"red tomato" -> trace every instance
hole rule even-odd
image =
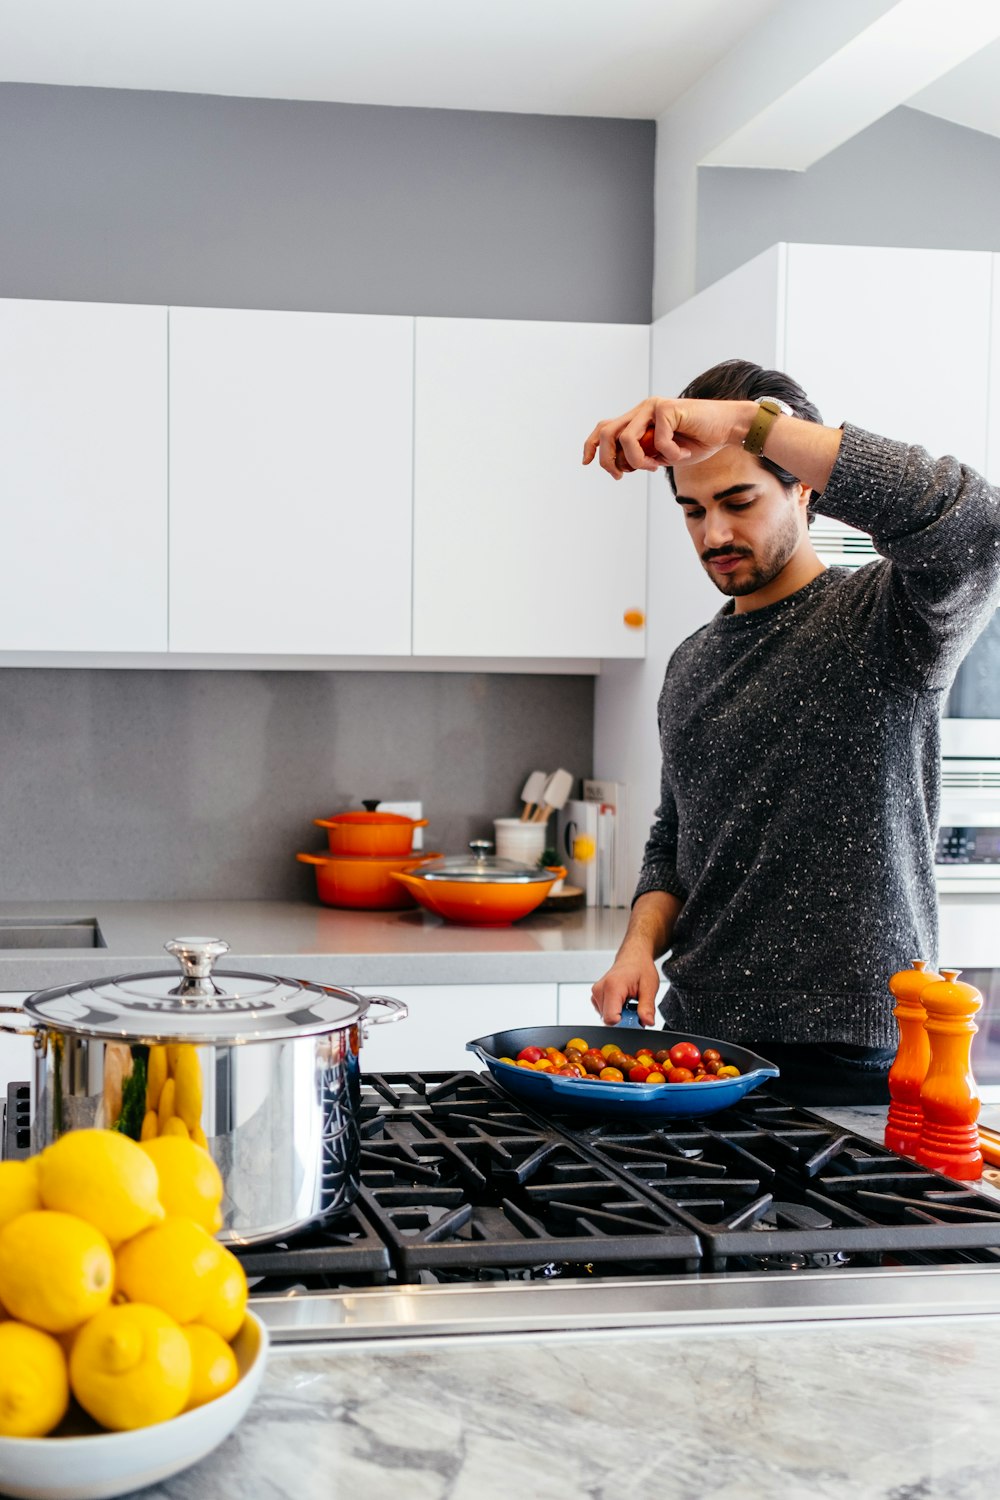
[[[690,1082],[694,1081],[694,1076],[691,1070],[685,1067],[672,1067],[666,1077],[666,1081],[672,1084],[678,1084]]]
[[[633,1082],[640,1083],[645,1081],[652,1070],[649,1066],[641,1063],[629,1070],[628,1075],[629,1080]]]
[[[517,1055],[517,1061],[526,1061],[532,1063],[536,1062],[544,1055],[542,1048],[535,1046],[526,1046]]]
[[[553,1048],[545,1048],[545,1055],[553,1064],[557,1068],[564,1066],[568,1059],[559,1049]]]
[[[584,1071],[581,1067],[573,1064],[568,1064],[555,1070],[559,1076],[573,1077],[577,1078],[585,1076]]]
[[[702,1060],[706,1067],[706,1071],[708,1063],[722,1064],[722,1059],[721,1055],[716,1049],[708,1048],[702,1052]]]
[[[694,1069],[702,1061],[700,1050],[691,1042],[680,1042],[671,1047],[669,1055],[670,1061],[674,1068]]]

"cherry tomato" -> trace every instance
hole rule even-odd
[[[589,1045],[586,1040],[580,1037],[573,1037],[568,1040],[563,1049],[567,1054],[570,1050],[576,1050],[583,1053],[589,1050]]]
[[[641,1063],[629,1070],[628,1075],[629,1081],[640,1083],[645,1081],[652,1069],[648,1066]]]
[[[599,1078],[606,1081],[613,1081],[617,1082],[624,1081],[623,1073],[617,1068],[608,1066],[603,1069],[599,1074]]]
[[[663,1049],[657,1051],[653,1054],[655,1062],[662,1064],[667,1062],[670,1056],[669,1049]]]
[[[699,1050],[692,1042],[680,1042],[671,1047],[669,1054],[670,1060],[674,1068],[681,1068],[693,1070],[701,1060],[701,1054]]]
[[[511,1065],[516,1065],[515,1059],[510,1057],[504,1056],[498,1059],[500,1062]]]
[[[703,1056],[703,1065],[706,1076],[713,1076],[717,1074],[721,1063],[711,1060],[705,1061]]]
[[[582,1061],[584,1068],[588,1074],[598,1074],[607,1065],[602,1053],[594,1049],[591,1049],[583,1054]]]
[[[522,1049],[517,1056],[517,1061],[525,1061],[533,1063],[543,1056],[543,1051],[540,1047],[529,1045]]]
[[[567,1060],[565,1054],[558,1049],[554,1048],[545,1048],[545,1055],[553,1064],[557,1068],[563,1066]]]
[[[555,1072],[553,1063],[547,1058],[543,1057],[532,1064],[533,1070],[541,1072]]]
[[[665,1074],[656,1068],[648,1073],[644,1083],[649,1084],[658,1084],[666,1081]]]
[[[620,1052],[621,1049],[617,1043],[609,1043],[601,1046],[599,1050],[606,1059],[610,1054]]]
[[[516,1066],[522,1068],[534,1070],[534,1063],[524,1058],[516,1060]]]
[[[702,1052],[702,1060],[706,1067],[710,1063],[722,1064],[722,1059],[721,1055],[716,1049],[708,1048]]]
[[[672,1084],[680,1084],[694,1081],[694,1076],[691,1070],[685,1067],[672,1067],[666,1077],[666,1081]]]
[[[717,1078],[722,1078],[737,1077],[741,1076],[739,1069],[733,1065],[722,1065],[718,1070]]]
[[[579,1078],[585,1076],[584,1071],[581,1067],[571,1064],[560,1067],[555,1070],[559,1076],[574,1077]]]

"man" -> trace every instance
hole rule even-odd
[[[729,602],[708,624],[681,643],[668,664],[658,712],[663,761],[661,801],[648,842],[627,932],[611,970],[594,986],[593,999],[606,1024],[618,1022],[625,999],[636,996],[641,1023],[653,1025],[661,954],[670,985],[663,1011],[671,1028],[723,1038],[761,1052],[782,1067],[781,1092],[813,1102],[880,1102],[897,1041],[887,978],[917,957],[936,960],[937,914],[933,867],[939,796],[939,716],[956,668],[995,608],[1000,590],[1000,495],[958,461],[861,431],[825,427],[800,387],[783,375],[736,359],[710,369],[675,399],[649,398],[619,418],[598,424],[583,449],[616,479],[632,469],[665,467],[701,565]],[[812,507],[871,534],[882,558],[856,571],[824,567],[809,540],[809,511]]]

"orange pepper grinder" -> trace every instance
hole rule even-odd
[[[982,1176],[983,1160],[978,1141],[979,1098],[969,1064],[972,1036],[979,1030],[972,1018],[982,1005],[981,993],[970,984],[958,982],[958,970],[943,970],[943,980],[926,985],[920,997],[927,1014],[926,1024],[931,1054],[927,1075],[919,1093],[924,1119],[914,1158],[921,1164],[961,1180],[975,1180]]]
[[[926,1012],[920,997],[927,985],[943,978],[936,971],[928,970],[926,959],[913,960],[912,966],[893,975],[889,981],[889,988],[897,1002],[893,1012],[898,1021],[900,1038],[896,1056],[888,1075],[890,1102],[883,1141],[888,1149],[900,1155],[912,1157],[915,1152],[923,1123],[923,1112],[920,1102],[920,1092],[926,1076],[930,1059],[930,1043],[925,1027]]]

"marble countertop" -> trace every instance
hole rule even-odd
[[[627,926],[628,910],[591,908],[565,913],[536,913],[507,928],[467,927],[449,923],[424,911],[374,912],[338,910],[308,903],[267,901],[0,903],[0,991],[26,991],[126,972],[170,968],[173,962],[162,946],[170,937],[207,934],[225,939],[232,949],[220,967],[268,971],[295,978],[351,985],[591,982],[611,961]],[[2,926],[33,921],[64,922],[96,919],[106,947],[3,949]]]

